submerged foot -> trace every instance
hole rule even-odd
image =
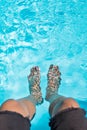
[[[29,87],[30,95],[33,99],[36,105],[41,104],[43,101],[41,90],[40,83],[40,71],[38,66],[36,66],[32,68],[29,76],[28,75]]]
[[[46,97],[45,98],[48,102],[51,97],[52,96],[57,94],[58,93],[58,89],[60,84],[61,79],[60,76],[61,74],[59,70],[58,66],[50,65],[47,76],[48,82],[48,84],[46,90]]]

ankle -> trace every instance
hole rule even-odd
[[[46,99],[50,104],[60,97],[61,96],[56,93],[55,93],[51,95]]]

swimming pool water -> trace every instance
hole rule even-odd
[[[29,0],[31,1],[25,0],[17,0],[13,1],[9,0],[2,0],[0,3],[0,105],[4,101],[9,98],[19,98],[25,96],[29,94],[28,87],[27,76],[31,67],[37,65],[41,68],[41,85],[44,98],[45,96],[45,91],[47,84],[47,72],[50,64],[55,64],[59,65],[62,76],[62,80],[60,88],[59,93],[66,96],[70,96],[76,98],[85,109],[87,109],[87,1],[85,0]],[[44,129],[50,129],[42,124],[49,121],[49,115],[47,114],[48,106],[49,104],[45,101],[43,105],[38,107],[37,110],[41,113],[38,112],[35,118],[32,122],[33,124],[32,128],[34,129],[35,127],[38,129],[43,126]],[[43,108],[43,110],[40,109]]]

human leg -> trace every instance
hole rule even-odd
[[[31,70],[29,77],[28,75],[29,87],[30,95],[28,96],[17,100],[11,99],[8,100],[1,105],[1,107],[0,111],[11,111],[16,112],[24,116],[25,117],[27,117],[31,120],[33,117],[36,111],[36,105],[41,104],[43,100],[42,97],[40,85],[40,72],[38,67],[33,67]]]
[[[76,108],[80,107],[79,106],[79,104],[72,98],[68,98],[58,94],[58,90],[60,83],[61,79],[60,76],[61,74],[59,70],[58,66],[51,65],[49,68],[48,74],[47,75],[48,81],[48,85],[46,89],[46,100],[50,103],[49,112],[51,117],[55,116],[57,113],[65,109],[73,107]]]

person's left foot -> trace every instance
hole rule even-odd
[[[36,104],[37,105],[42,103],[43,101],[41,90],[40,83],[40,71],[38,66],[36,66],[32,68],[29,76],[28,75],[29,87],[30,95],[32,96]]]

